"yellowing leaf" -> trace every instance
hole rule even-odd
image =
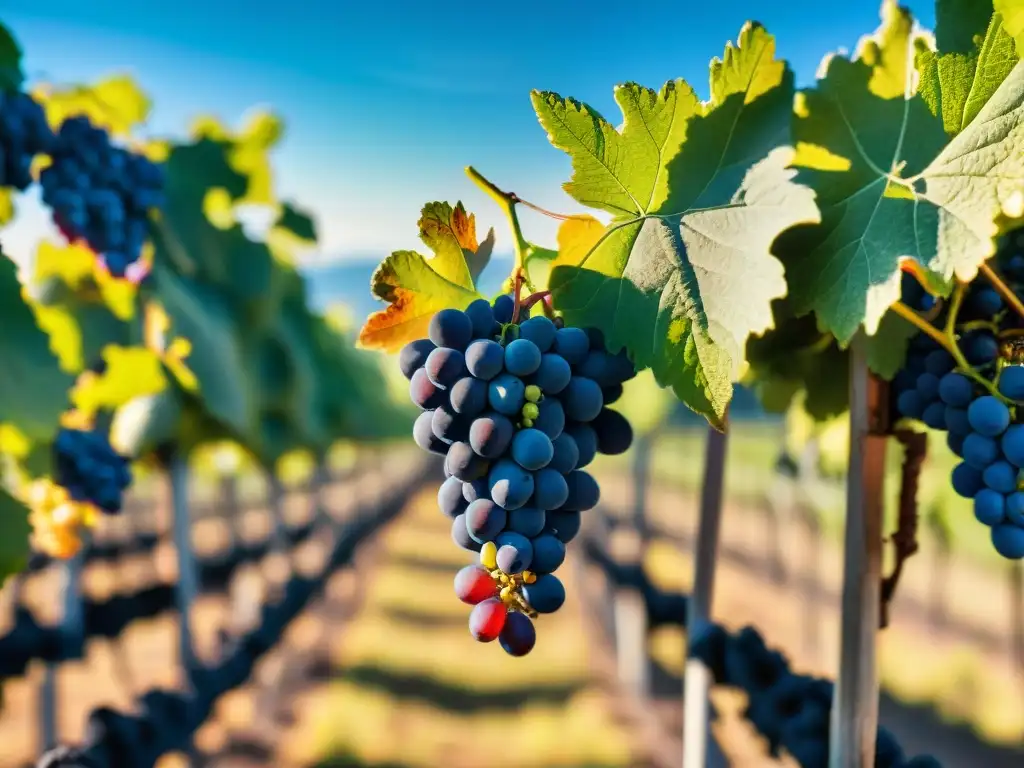
[[[467,214],[460,202],[453,208],[447,203],[434,202],[424,206],[419,224],[421,238],[436,254],[429,258],[412,251],[395,251],[379,265],[371,280],[371,289],[376,297],[388,302],[388,308],[370,315],[360,332],[357,342],[358,347],[394,352],[413,339],[425,337],[430,318],[443,308],[463,309],[480,296],[472,280],[466,255],[474,253],[477,247],[474,216]]]
[[[101,375],[82,375],[71,392],[71,399],[76,408],[87,414],[94,414],[101,410],[114,410],[135,398],[160,393],[168,384],[162,368],[160,358],[152,351],[144,347],[122,347],[111,345],[105,347],[102,354],[107,367]]]
[[[69,117],[79,115],[86,115],[93,124],[104,128],[114,135],[120,137],[127,137],[136,126],[147,120],[151,106],[150,100],[131,77],[126,75],[115,75],[101,80],[91,86],[75,86],[67,88],[55,88],[44,85],[34,89],[33,93],[44,106],[48,120],[52,126],[57,127]]]
[[[558,250],[558,255],[552,264],[552,268],[556,266],[579,266],[596,246],[605,231],[604,225],[594,217],[587,215],[580,215],[567,218],[559,228],[557,236]]]
[[[192,344],[187,338],[177,337],[170,345],[163,359],[164,363],[175,377],[179,384],[187,391],[194,392],[199,391],[199,383],[196,376],[185,361],[192,351]]]
[[[85,365],[83,354],[83,340],[79,323],[67,308],[59,305],[49,306],[33,303],[31,307],[35,315],[38,326],[49,336],[51,350],[57,357],[61,369],[68,373],[75,374],[81,371]]]
[[[31,441],[19,430],[15,426],[8,424],[0,424],[0,453],[12,456],[16,459],[22,459],[29,454],[32,446]]]
[[[96,273],[96,256],[87,246],[79,244],[59,245],[49,241],[42,241],[37,248],[34,265],[34,281],[39,282],[55,276],[71,288],[78,288],[87,280],[94,277]]]

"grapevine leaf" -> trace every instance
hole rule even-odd
[[[281,212],[274,226],[288,230],[293,236],[302,240],[313,242],[317,241],[317,233],[316,224],[312,216],[289,203],[281,205]]]
[[[588,106],[552,93],[533,93],[533,104],[552,144],[571,155],[574,173],[564,189],[582,204],[613,214],[611,225],[600,230],[590,222],[568,222],[550,281],[554,302],[570,323],[601,328],[612,350],[625,348],[638,367],[651,367],[659,385],[670,385],[684,403],[721,426],[749,335],[771,327],[771,301],[787,292],[781,264],[769,251],[776,234],[797,223],[817,221],[812,192],[791,182],[794,173],[785,168],[793,154],[788,146],[794,77],[785,62],[774,59],[775,41],[762,26],[749,22],[740,32],[738,47],[727,46],[724,59],[711,62],[711,101],[702,104],[685,80],[670,81],[658,93],[631,83],[617,88],[614,96],[626,119],[620,132]]]
[[[161,445],[175,441],[179,436],[182,425],[184,406],[181,394],[172,387],[159,393],[143,396],[133,399],[117,410],[111,423],[110,434],[111,445],[120,454],[135,458],[141,458]]]
[[[989,18],[987,12],[980,32],[980,46],[972,46],[965,51],[944,49],[943,44],[944,35],[939,34],[939,52],[918,45],[917,67],[920,73],[919,93],[928,105],[932,113],[941,116],[946,132],[951,136],[958,134],[967,126],[1010,73],[1019,59],[1013,40],[1006,30],[1001,16],[997,14]],[[966,31],[969,26],[950,20],[947,26]],[[960,45],[960,40],[954,40],[949,45]],[[983,4],[971,3],[972,10]],[[944,29],[940,19],[939,31]]]
[[[168,382],[161,365],[160,357],[147,347],[123,347],[116,345],[110,345],[103,349],[103,360],[107,364],[102,374],[87,372],[80,377],[71,393],[71,399],[76,409],[91,416],[102,410],[114,411],[134,398],[159,393],[167,386]]]
[[[938,49],[946,53],[970,54],[976,50],[976,38],[986,35],[993,13],[993,3],[982,0],[937,0],[935,7],[936,18],[935,39]]]
[[[8,577],[21,571],[26,565],[30,550],[30,536],[29,511],[26,506],[12,496],[4,489],[0,487],[0,586],[2,586]]]
[[[1024,56],[1024,0],[994,0],[994,10],[1003,17],[1004,25],[1007,32],[1015,41],[1018,55]]]
[[[6,26],[0,23],[0,92],[20,90],[24,80],[24,76],[21,65],[22,51],[13,35]]]
[[[1024,189],[1024,155],[1018,151],[1024,136],[1024,65],[1017,64],[962,132],[950,140],[939,117],[932,112],[927,101],[913,90],[912,54],[919,41],[908,12],[887,1],[878,33],[862,42],[854,59],[833,56],[816,87],[798,95],[796,125],[798,179],[815,189],[823,220],[819,226],[798,228],[784,237],[798,239],[785,247],[787,275],[796,312],[816,311],[819,323],[845,346],[862,323],[869,334],[876,334],[885,311],[900,297],[900,260],[914,259],[948,288],[954,276],[967,282],[975,276],[979,264],[993,252],[997,214]]]
[[[812,315],[795,316],[788,301],[784,299],[774,304],[774,327],[762,337],[751,338],[747,345],[746,355],[749,366],[744,381],[754,392],[766,410],[776,413],[786,412],[800,392],[806,392],[806,409],[815,420],[823,420],[848,410],[848,352],[839,348],[832,335],[819,330]]]
[[[906,353],[909,342],[919,331],[915,326],[890,310],[883,317],[875,334],[867,338],[867,362],[870,370],[887,380],[891,380],[902,367],[906,358]]]
[[[475,230],[475,216],[467,214],[460,202],[453,208],[447,203],[428,203],[423,209],[419,224],[421,240],[435,253],[430,258],[413,251],[395,251],[376,268],[371,281],[371,290],[376,297],[389,303],[388,307],[369,316],[359,334],[357,344],[360,348],[396,351],[409,341],[426,336],[430,318],[443,308],[463,309],[480,296],[475,287],[469,262],[479,250]]]
[[[21,285],[18,280],[14,263],[0,254],[0,334],[0,413],[0,422],[12,424],[29,437],[37,440],[48,439],[56,429],[61,414],[67,406],[67,392],[73,382],[73,378],[61,369],[59,361],[50,348],[48,335],[37,325],[34,313],[25,299]]]
[[[34,90],[34,94],[44,107],[50,125],[57,127],[69,117],[79,115],[87,116],[94,125],[102,127],[116,137],[128,137],[134,128],[147,120],[152,105],[150,100],[133,79],[125,74],[105,78],[90,86],[75,86],[64,88],[41,86]]]

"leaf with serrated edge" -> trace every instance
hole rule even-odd
[[[1018,54],[1024,56],[1024,0],[994,0],[994,10],[1003,17],[1005,27],[1007,32],[1015,41]]]
[[[589,249],[562,249],[550,280],[554,301],[569,323],[602,328],[613,351],[624,347],[638,367],[651,367],[659,384],[672,386],[680,400],[721,427],[748,336],[771,327],[771,301],[787,292],[781,265],[769,251],[777,234],[793,224],[818,220],[812,192],[791,182],[789,138],[794,77],[785,62],[774,60],[775,41],[762,26],[748,22],[739,33],[739,46],[727,46],[723,60],[711,62],[711,101],[702,104],[684,80],[669,81],[658,93],[631,83],[617,88],[614,96],[626,119],[620,132],[587,106],[549,93],[533,93],[533,104],[553,144],[571,155],[574,173],[564,189],[582,204],[612,213],[613,220]],[[594,225],[579,223],[580,235],[592,238]]]
[[[430,318],[444,308],[463,309],[480,296],[475,287],[468,260],[479,252],[475,229],[475,217],[467,213],[460,202],[453,208],[447,203],[428,203],[423,209],[419,224],[421,240],[435,253],[434,257],[426,257],[414,251],[397,251],[388,256],[375,270],[371,282],[372,293],[390,305],[386,308],[370,315],[358,335],[357,347],[395,352],[410,341],[426,336]]]
[[[1002,207],[1024,188],[1024,155],[1019,149],[1024,136],[1024,66],[1018,63],[965,129],[949,141],[942,122],[913,89],[915,78],[911,64],[916,43],[911,16],[893,3],[885,3],[880,31],[862,42],[853,60],[833,56],[816,87],[799,95],[795,125],[799,179],[816,190],[823,223],[800,234],[806,248],[788,248],[787,275],[796,311],[816,311],[821,326],[835,334],[840,343],[847,344],[862,323],[869,334],[875,334],[887,309],[900,297],[900,259],[912,258],[950,286],[953,277],[969,281],[994,248],[995,220]]]

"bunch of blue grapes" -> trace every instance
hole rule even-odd
[[[70,241],[82,240],[101,257],[108,271],[116,277],[124,277],[129,266],[139,259],[148,234],[149,211],[162,206],[164,199],[164,175],[161,167],[148,159],[112,144],[108,133],[83,116],[75,116],[64,121],[56,135],[49,153],[52,161],[40,174],[43,201],[52,209],[54,221]]]
[[[609,354],[599,330],[567,327],[542,315],[513,324],[515,301],[503,294],[492,305],[482,298],[461,311],[446,308],[430,319],[428,338],[410,342],[400,353],[400,367],[410,382],[411,400],[423,410],[413,426],[414,441],[425,450],[444,456],[446,480],[438,492],[439,507],[452,521],[452,537],[461,548],[479,553],[479,562],[461,570],[454,581],[457,597],[474,606],[469,620],[472,636],[485,643],[497,639],[508,654],[519,657],[531,651],[537,639],[532,618],[557,611],[565,601],[565,587],[555,574],[566,556],[566,546],[581,529],[581,513],[597,505],[600,495],[597,481],[585,470],[597,453],[618,454],[627,450],[634,436],[626,418],[609,407],[622,395],[622,385],[636,373],[625,353]]]
[[[23,192],[32,182],[32,164],[36,156],[50,151],[55,141],[54,135],[48,123],[42,106],[25,92],[0,92],[0,187],[10,187]]]
[[[756,629],[748,626],[733,634],[719,625],[711,625],[694,639],[690,653],[709,668],[717,683],[743,689],[748,698],[744,716],[767,739],[772,756],[776,758],[781,750],[787,751],[801,768],[825,768],[829,765],[830,715],[834,692],[832,681],[794,673],[782,653],[768,647]],[[908,759],[892,733],[879,727],[876,739],[875,768],[940,768],[940,763],[932,756],[916,756]]]
[[[55,482],[67,490],[72,500],[90,503],[104,512],[111,514],[118,513],[122,509],[124,491],[131,485],[132,475],[129,461],[114,450],[109,441],[101,432],[70,429],[61,429],[54,443],[55,463]]]
[[[979,280],[969,286],[956,313],[954,340],[963,360],[959,365],[950,352],[928,335],[920,334],[911,340],[906,362],[893,381],[892,393],[898,418],[921,420],[930,428],[947,432],[947,443],[951,451],[963,460],[952,470],[952,486],[955,492],[973,503],[976,520],[989,527],[994,549],[1008,559],[1024,559],[1024,422],[1024,359],[1014,343],[1014,334],[1020,329],[1021,317],[1008,306],[995,288]],[[1023,293],[1024,261],[1022,233],[1016,232],[1001,249],[996,261],[1014,293]],[[934,313],[933,325],[944,329],[952,307],[948,301]],[[904,288],[903,298],[913,300],[916,295]]]

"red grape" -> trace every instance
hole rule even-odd
[[[469,626],[471,634],[480,642],[491,642],[497,639],[505,625],[507,614],[507,608],[501,600],[494,598],[490,598],[475,606],[469,617]]]
[[[468,565],[460,570],[456,575],[454,582],[455,592],[458,598],[467,604],[476,605],[487,599],[496,597],[498,593],[498,584],[483,567],[476,565]]]

